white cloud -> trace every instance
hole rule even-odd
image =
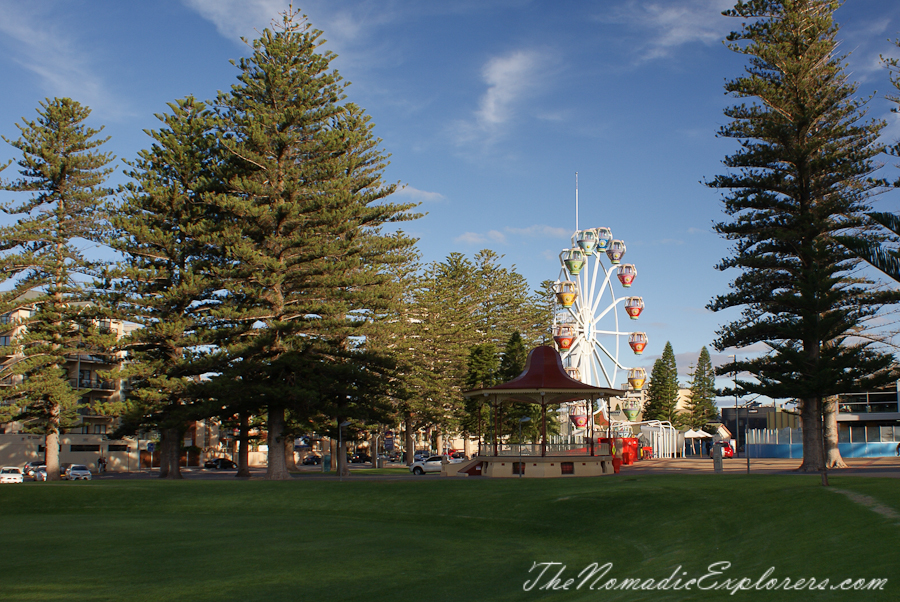
[[[364,2],[350,6],[343,6],[332,0],[306,0],[293,3],[293,8],[306,16],[313,27],[324,32],[322,38],[326,43],[324,47],[339,55],[344,66],[350,61],[363,64],[369,63],[374,55],[384,59],[387,52],[385,44],[379,43],[375,52],[370,45],[375,31],[381,26],[402,17],[403,12],[396,2],[385,0],[375,3]],[[289,0],[181,0],[184,4],[212,23],[223,37],[238,42],[241,37],[251,40],[257,37],[259,32],[273,24],[290,6]]]
[[[518,236],[523,236],[531,238],[559,238],[568,239],[571,235],[571,230],[563,228],[547,226],[548,225],[535,225],[527,228],[516,228],[508,227],[504,230],[510,234]]]
[[[6,2],[3,6],[3,17],[0,21],[0,38],[5,44],[10,58],[37,76],[43,93],[50,97],[70,97],[106,117],[119,117],[125,113],[123,100],[117,98],[110,92],[93,59],[84,49],[85,44],[71,35],[66,28],[55,23],[52,16],[38,10],[29,10],[35,5],[21,6]]]
[[[527,238],[538,239],[536,238],[567,239],[571,236],[571,230],[545,225],[534,225],[526,228],[505,227],[503,231],[493,230],[483,233],[468,232],[456,238],[456,242],[471,244],[482,244],[488,242],[492,242],[500,244],[506,244],[511,236],[513,239]],[[545,256],[556,259],[556,253]]]
[[[484,65],[481,72],[481,78],[488,87],[480,98],[472,120],[455,124],[456,135],[460,142],[469,142],[476,139],[489,143],[495,140],[522,109],[526,100],[532,98],[551,85],[551,69],[555,62],[552,52],[530,49],[513,51],[505,55],[491,58]],[[545,118],[550,114],[543,110],[538,118]]]
[[[488,88],[480,102],[476,117],[479,123],[485,127],[492,127],[507,122],[514,114],[517,102],[532,89],[535,87],[536,75],[541,63],[540,55],[533,51],[518,51],[506,56],[493,58],[483,67],[482,76]]]
[[[418,202],[439,202],[444,200],[447,198],[440,193],[434,192],[423,191],[407,185],[397,190],[394,194],[396,196],[403,196],[408,197],[412,200]]]
[[[289,0],[183,0],[184,4],[198,13],[205,19],[213,23],[218,31],[223,37],[237,41],[242,37],[252,39],[256,37],[256,31],[267,27],[278,14],[288,9]]]
[[[504,244],[506,243],[506,236],[502,233],[496,230],[492,230],[485,233],[481,233],[467,232],[455,238],[454,241],[456,242],[468,244],[483,244],[489,242]]]
[[[650,60],[668,56],[672,50],[685,44],[698,43],[709,45],[720,43],[731,30],[739,26],[738,21],[722,17],[721,12],[734,6],[734,0],[690,0],[642,1],[632,0],[622,6],[596,17],[597,21],[624,25],[639,30],[650,31],[642,34],[642,39],[646,41],[637,53],[641,60]]]
[[[674,239],[668,238],[670,239],[661,239],[658,243],[664,245],[683,245],[684,241],[680,239]]]

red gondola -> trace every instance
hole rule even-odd
[[[617,276],[623,286],[624,287],[629,288],[632,284],[637,274],[636,267],[632,264],[622,264],[617,269]]]
[[[569,350],[574,342],[575,330],[571,324],[558,324],[553,326],[553,338],[560,350]]]
[[[629,346],[633,349],[634,353],[638,355],[642,354],[648,342],[648,338],[645,332],[633,332],[629,338]]]
[[[587,426],[588,422],[588,416],[583,414],[570,414],[569,417],[571,422],[578,428],[583,428]]]
[[[644,308],[642,297],[636,296],[634,297],[627,297],[624,304],[626,312],[630,318],[636,320],[641,314]]]

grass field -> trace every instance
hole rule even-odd
[[[592,479],[513,480],[418,478],[325,479],[307,476],[286,482],[111,480],[69,483],[31,483],[1,487],[0,599],[53,601],[88,600],[290,601],[383,600],[399,601],[610,600],[900,600],[900,480],[834,476],[831,488],[821,488],[818,476],[625,475]],[[697,591],[605,591],[570,585],[569,591],[543,589],[556,565],[527,592],[524,585],[539,575],[533,563],[556,562],[566,565],[565,576],[572,577],[593,562],[614,564],[595,587],[614,579],[663,580],[679,567],[682,580],[703,578],[712,562],[730,561],[732,567],[702,583],[749,578],[754,582],[773,566],[772,578],[830,580],[888,578],[882,591]]]

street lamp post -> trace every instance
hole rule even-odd
[[[531,420],[531,418],[527,416],[519,419],[519,462],[518,466],[519,470],[519,475],[520,479],[523,475],[524,471],[522,460],[522,427],[523,423],[527,422]]]
[[[738,451],[739,423],[739,419],[738,398],[736,384],[736,367],[733,365],[736,364],[736,354],[731,355],[733,367],[733,387],[735,399],[735,431],[734,435],[735,439],[735,455]]]
[[[339,424],[339,441],[337,463],[337,467],[339,474],[339,481],[342,481],[343,472],[343,468],[346,463],[346,456],[343,452],[342,441],[342,431],[344,427],[350,424],[350,421],[345,421]]]

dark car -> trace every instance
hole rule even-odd
[[[214,458],[216,459],[209,460],[204,463],[204,468],[208,469],[225,470],[233,469],[237,469],[237,465],[231,460],[224,458]]]
[[[312,454],[305,457],[302,462],[303,465],[318,465],[322,463],[322,458],[317,455]]]
[[[371,461],[370,456],[365,453],[360,452],[353,454],[349,461],[352,463],[366,463]]]
[[[45,466],[45,462],[42,460],[35,460],[37,461],[32,461],[25,464],[22,469],[22,472],[25,477],[33,477],[33,473],[41,466]]]

